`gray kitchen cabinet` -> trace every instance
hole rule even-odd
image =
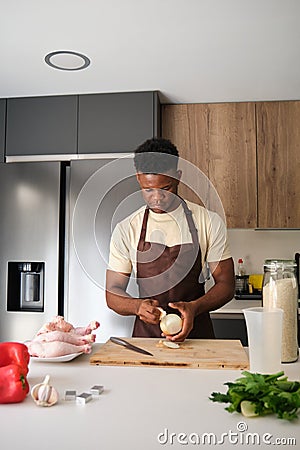
[[[160,135],[160,121],[158,92],[135,92],[119,93],[79,95],[78,132],[78,154],[113,153],[127,153],[133,152],[136,147],[148,138],[154,137]]]
[[[13,157],[35,155],[49,155],[72,154],[77,153],[77,116],[78,96],[71,96],[28,97],[22,98],[13,98],[7,99],[7,126],[6,149],[6,157]]]
[[[0,163],[3,162],[4,162],[5,144],[5,125],[6,105],[6,99],[0,99]]]
[[[246,325],[244,319],[234,318],[227,319],[219,318],[212,318],[213,327],[214,329],[216,339],[235,339],[240,340],[243,346],[248,346],[248,342]]]

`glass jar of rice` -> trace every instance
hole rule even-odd
[[[286,363],[295,362],[298,358],[298,288],[296,276],[296,262],[293,260],[283,260],[267,259],[264,264],[264,268],[263,291],[262,295],[263,301],[263,306],[268,309],[279,308],[283,310],[282,350],[281,355],[281,359],[282,363]]]

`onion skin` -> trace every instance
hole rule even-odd
[[[160,327],[165,336],[171,336],[176,334],[181,331],[182,327],[182,320],[178,315],[174,314],[168,314],[161,318],[160,323]]]

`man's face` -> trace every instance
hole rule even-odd
[[[178,206],[177,190],[181,175],[181,171],[171,171],[166,174],[152,174],[137,172],[137,179],[142,190],[143,197],[150,209],[156,213],[164,213],[173,210]]]

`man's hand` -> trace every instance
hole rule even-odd
[[[159,309],[158,310],[159,303],[157,300],[145,299],[146,300],[142,300],[139,306],[137,313],[137,315],[143,322],[151,324],[158,324],[159,322],[160,317],[161,313]]]
[[[178,302],[174,303],[169,303],[169,306],[179,311],[183,322],[182,330],[177,334],[173,336],[166,336],[166,339],[176,342],[180,342],[184,341],[193,328],[194,319],[195,315],[194,306],[192,302]]]

